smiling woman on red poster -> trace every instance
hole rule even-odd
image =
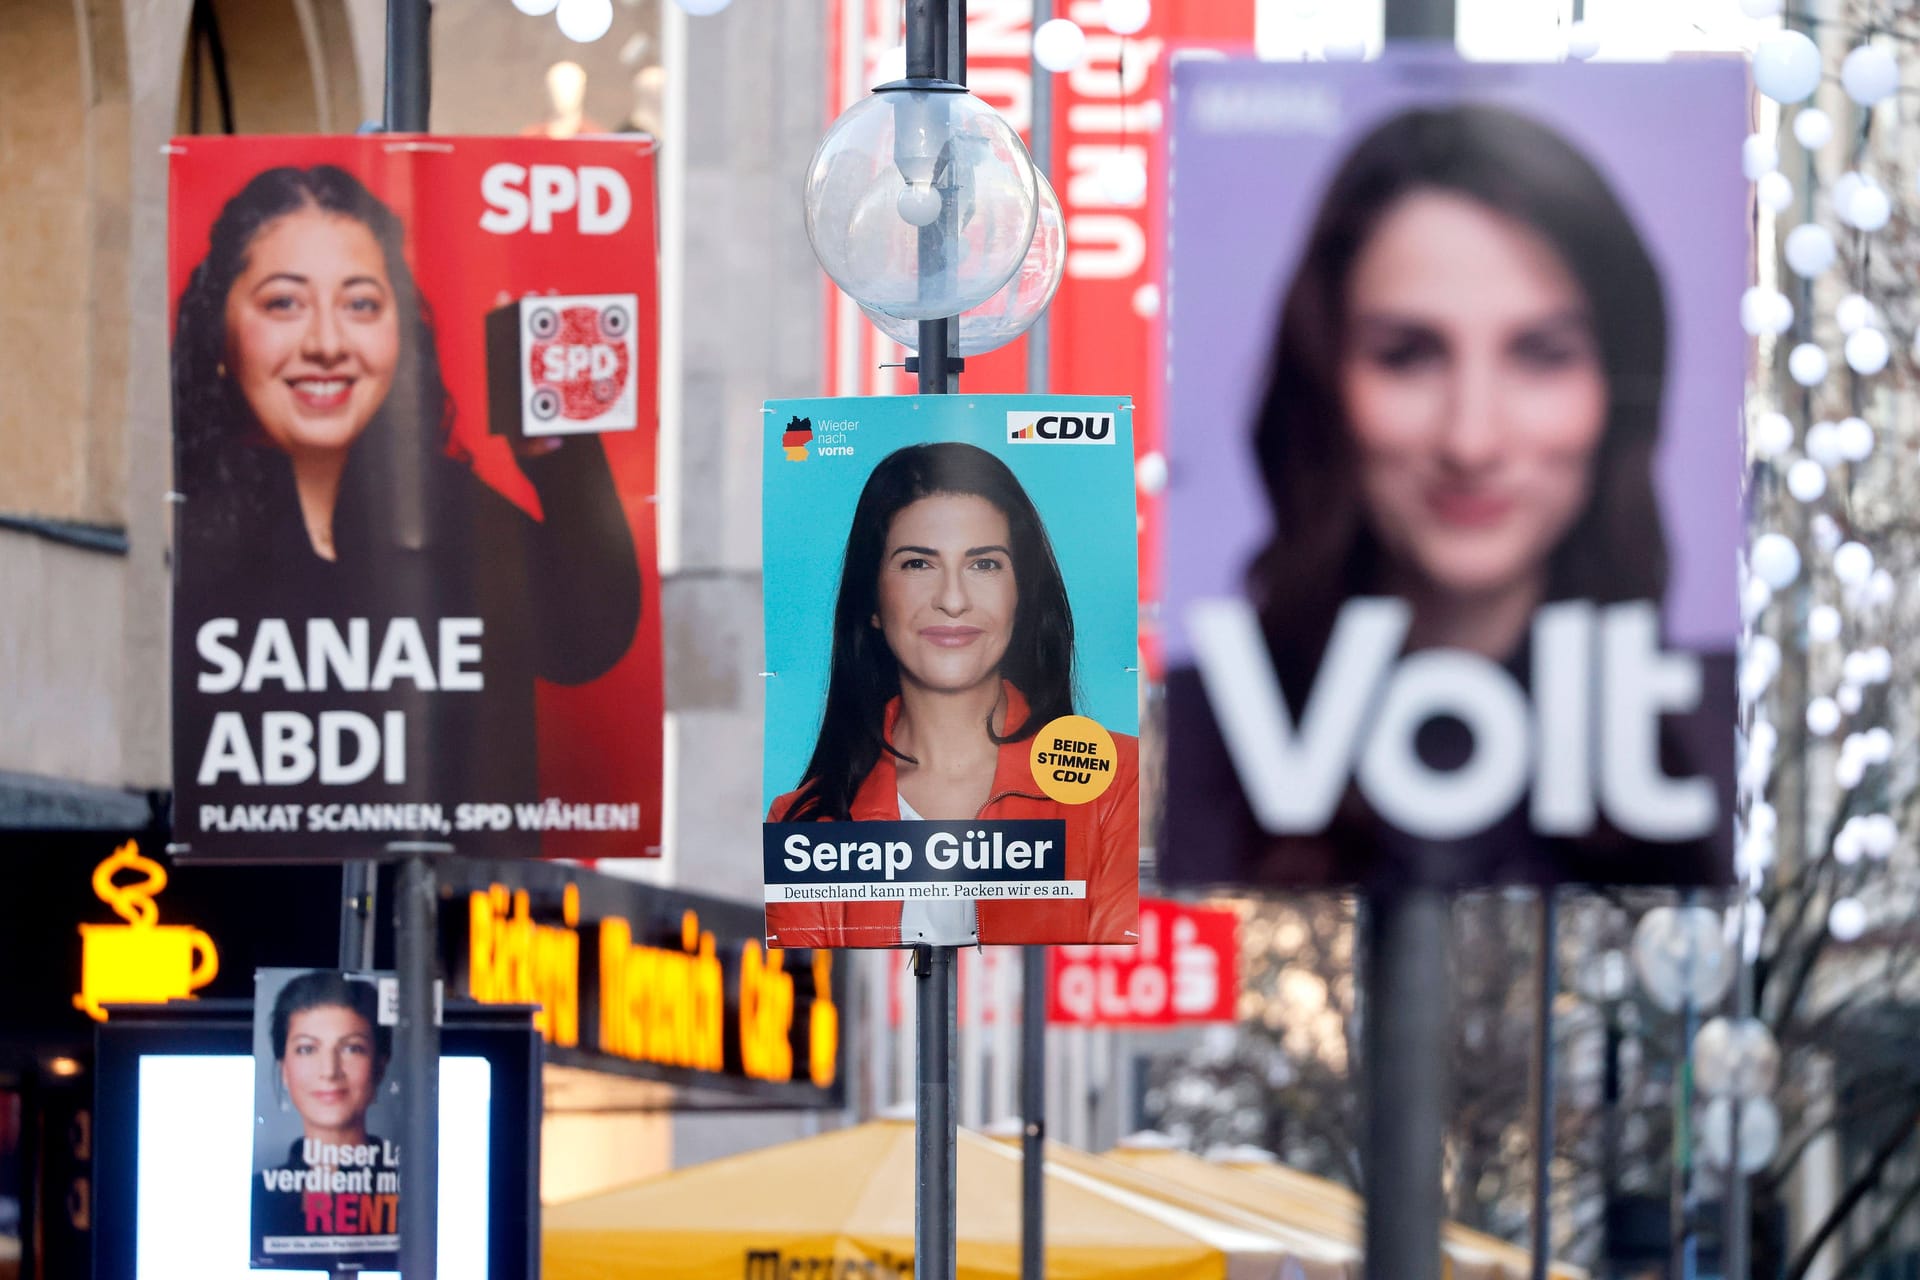
[[[176,558],[176,831],[193,852],[335,857],[419,838],[506,853],[638,854],[657,844],[657,744],[633,726],[658,723],[657,624],[642,602],[653,598],[651,225],[648,156],[632,145],[511,143],[395,144],[389,139],[234,140],[183,145],[175,157],[175,270],[179,277],[173,352],[179,515]],[[599,696],[569,706],[555,686],[585,686]],[[558,152],[596,165],[520,164]],[[410,243],[406,213],[436,230]]]

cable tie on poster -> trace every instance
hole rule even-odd
[[[455,149],[452,143],[419,140],[392,142],[383,145],[383,151],[390,154],[396,152],[422,152],[451,154]]]
[[[773,678],[777,677],[778,673],[774,671],[762,671],[757,674],[762,678]]]
[[[185,146],[169,142],[161,144],[158,149],[161,155],[167,155],[186,154],[187,150]]]
[[[170,490],[164,495],[164,499],[167,503],[174,504],[183,504],[186,500],[186,495],[180,491],[176,490]]]

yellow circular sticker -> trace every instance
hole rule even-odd
[[[1112,783],[1117,765],[1117,750],[1112,736],[1099,723],[1085,716],[1071,715],[1054,719],[1036,734],[1031,753],[1031,768],[1036,783],[1049,798],[1065,804],[1086,804],[1100,797]]]

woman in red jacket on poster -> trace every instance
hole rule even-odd
[[[938,443],[904,447],[880,461],[861,492],[848,538],[835,610],[828,688],[820,732],[800,787],[773,802],[769,822],[1056,819],[1066,822],[1065,879],[1086,881],[1085,898],[789,903],[767,905],[767,940],[780,947],[1011,944],[1042,942],[1132,943],[1137,935],[1138,741],[1117,733],[1114,781],[1088,804],[1069,804],[1047,798],[1030,765],[1034,735],[1052,720],[1073,714],[1073,621],[1065,587],[1040,515],[1005,462],[970,444]]]

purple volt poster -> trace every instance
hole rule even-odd
[[[1748,262],[1747,195],[1738,162],[1749,93],[1740,63],[1490,65],[1421,54],[1361,65],[1183,62],[1173,71],[1167,387],[1169,434],[1165,615],[1169,768],[1159,870],[1167,883],[1290,887],[1549,882],[1715,884],[1730,876],[1744,337],[1736,321]]]

